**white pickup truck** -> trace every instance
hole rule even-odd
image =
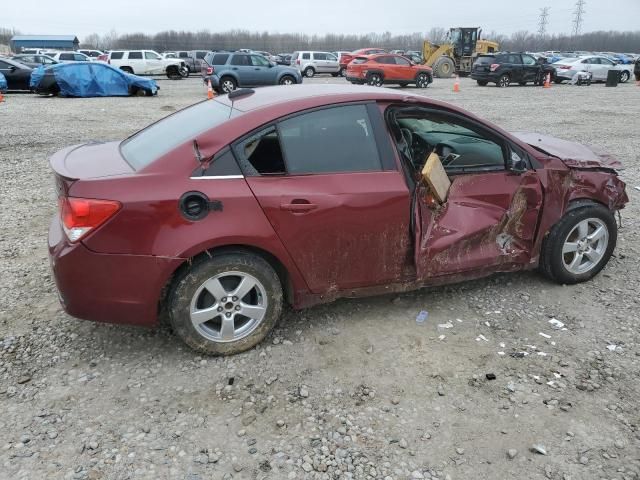
[[[187,77],[189,72],[184,62],[178,59],[164,58],[160,56],[157,52],[150,50],[114,50],[109,53],[107,60],[108,63],[127,72],[138,75],[153,75],[166,74],[168,78],[175,79]]]

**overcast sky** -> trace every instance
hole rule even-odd
[[[38,0],[34,6],[21,5],[17,2],[8,2],[9,8],[3,8],[0,18],[0,26],[15,28],[26,34],[75,34],[80,38],[93,32],[102,34],[114,29],[119,33],[145,32],[150,33],[171,29],[223,31],[233,29],[244,29],[253,31],[322,33],[361,33],[389,31],[393,34],[425,32],[433,27],[480,26],[488,33],[493,30],[507,34],[520,30],[537,31],[540,7],[550,6],[548,33],[570,33],[576,0],[417,0],[400,2],[391,0],[271,0],[244,0],[232,2],[219,2],[208,0],[184,0],[176,3],[154,0],[111,0],[98,2],[83,0]],[[583,32],[598,30],[640,30],[640,0],[586,0]]]

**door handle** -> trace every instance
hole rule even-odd
[[[303,202],[302,200],[297,202],[294,199],[293,203],[285,204],[281,204],[280,207],[281,210],[289,211],[295,213],[303,213],[311,211],[317,209],[319,205],[312,204],[305,200]]]
[[[260,70],[260,68],[254,68],[254,70]]]
[[[237,67],[233,67],[232,70],[238,70],[238,68]]]

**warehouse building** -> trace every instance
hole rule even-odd
[[[20,52],[24,49],[31,48],[52,49],[59,50],[76,50],[79,46],[79,41],[77,37],[73,35],[16,35],[11,38],[10,42],[13,52]]]

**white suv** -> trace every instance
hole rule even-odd
[[[82,53],[70,51],[63,52],[50,52],[49,56],[59,62],[65,63],[70,62],[92,61],[93,59]]]
[[[168,78],[176,79],[188,76],[188,70],[184,62],[178,59],[164,58],[156,52],[151,50],[118,50],[109,52],[107,62],[112,65],[119,68],[124,71],[139,75],[147,75],[166,74]]]
[[[340,65],[337,57],[333,54],[329,52],[313,51],[299,51],[293,53],[291,59],[291,66],[298,69],[304,75],[309,78],[321,73],[329,73],[336,78],[340,73]]]

